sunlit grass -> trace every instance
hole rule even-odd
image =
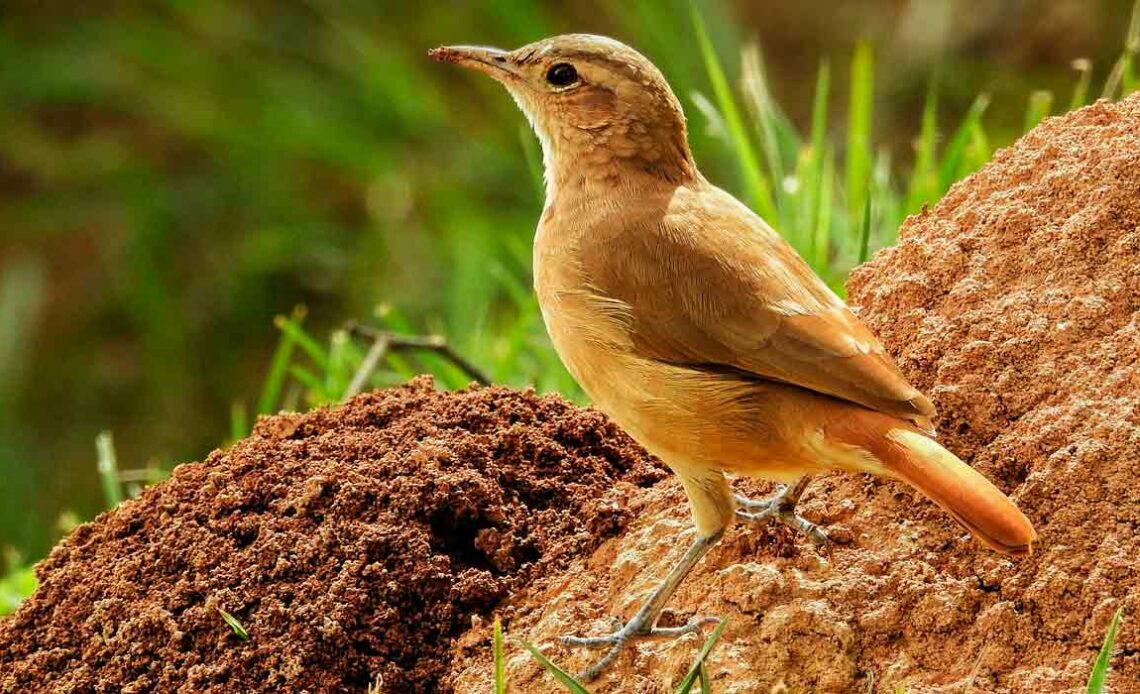
[[[705,642],[689,670],[676,689],[674,694],[688,694],[699,679],[702,694],[711,691],[711,683],[707,674],[705,666],[707,658],[722,634],[728,622],[728,618],[724,616]]]
[[[1086,688],[1087,694],[1103,694],[1106,690],[1106,686],[1112,653],[1118,629],[1124,614],[1124,608],[1120,607],[1113,615],[1103,643],[1093,667]]]
[[[502,626],[500,618],[496,618],[493,627],[493,660],[494,694],[506,694],[507,690],[506,686],[505,667],[505,650]]]
[[[552,677],[571,694],[591,694],[585,685],[572,675],[553,662],[534,645],[525,640],[520,642]]]
[[[772,186],[762,170],[761,165],[733,93],[699,11],[694,3],[692,7],[693,23],[699,48],[715,98],[720,122],[725,125],[725,135],[736,156],[744,183],[745,198],[760,215],[770,219],[775,217],[776,210],[773,199]]]
[[[37,581],[33,569],[23,563],[22,558],[12,550],[7,550],[5,559],[8,568],[6,573],[0,577],[0,616],[8,615],[15,611],[26,597],[33,593],[37,585]]]
[[[249,642],[251,637],[249,633],[241,622],[229,612],[217,606],[216,610],[222,619],[230,628],[234,634],[239,640]]]
[[[832,96],[832,62],[823,59],[817,68],[810,131],[805,134],[798,133],[771,98],[758,47],[747,46],[740,55],[740,87],[734,90],[725,79],[726,69],[709,39],[701,15],[694,10],[693,25],[713,96],[712,100],[698,93],[693,99],[710,131],[737,162],[741,180],[736,187],[746,201],[794,246],[820,276],[840,292],[848,271],[876,249],[892,244],[904,218],[936,203],[952,185],[985,164],[993,153],[984,118],[992,97],[980,93],[955,128],[944,134],[939,127],[939,88],[937,79],[931,80],[915,140],[913,166],[906,170],[894,161],[886,147],[875,142],[874,114],[875,58],[871,44],[859,42],[846,63],[847,100],[843,156],[829,127],[828,114]],[[1137,90],[1136,63],[1140,45],[1140,1],[1125,39],[1125,49],[1105,83],[1104,94],[1114,98]],[[1056,98],[1049,90],[1032,91],[1025,109],[1023,132],[1054,113]],[[1078,61],[1069,109],[1087,104],[1091,85],[1091,67],[1087,61]]]
[[[817,70],[810,131],[804,136],[798,133],[770,98],[759,50],[753,46],[743,51],[739,97],[725,85],[723,66],[705,39],[700,44],[715,99],[694,98],[714,133],[723,140],[729,152],[738,159],[747,196],[759,214],[778,230],[828,283],[840,291],[848,270],[875,249],[892,243],[903,217],[937,201],[953,183],[980,167],[992,155],[981,120],[990,99],[981,94],[950,138],[943,144],[938,131],[937,89],[932,86],[924,111],[911,175],[896,170],[886,149],[874,145],[873,122],[875,59],[871,44],[859,43],[849,60],[845,156],[840,158],[827,120],[831,97],[831,63],[823,60]],[[743,100],[753,121],[751,130],[740,123],[737,100]],[[694,14],[694,27],[699,38],[705,34],[701,18]],[[747,132],[756,132],[764,146],[755,146]],[[1034,118],[1043,115],[1039,99]]]
[[[122,501],[123,497],[116,454],[111,432],[105,431],[99,434],[96,439],[97,467],[103,488],[104,497],[107,508],[114,508]]]

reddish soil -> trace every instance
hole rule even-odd
[[[573,407],[560,398],[493,388],[453,393],[434,392],[430,379],[419,379],[404,387],[357,397],[342,407],[263,419],[249,438],[198,463],[180,466],[170,479],[75,531],[37,568],[41,589],[12,617],[0,623],[0,692],[200,692],[365,691],[370,684],[385,692],[448,692],[439,680],[447,668],[450,642],[509,593],[546,574],[561,574],[571,559],[588,553],[603,539],[619,533],[636,510],[637,489],[665,475],[641,449],[598,413]],[[252,636],[248,643],[237,639],[215,608],[234,614]]]
[[[694,614],[728,616],[729,624],[709,663],[717,692],[953,692],[1078,692],[1084,684],[1113,611],[1124,605],[1127,615],[1112,663],[1111,692],[1140,693],[1140,321],[1140,98],[1139,94],[1117,105],[1101,103],[1046,122],[954,189],[934,209],[907,220],[897,246],[883,251],[853,275],[849,287],[850,301],[891,350],[914,383],[937,401],[941,441],[1011,494],[1041,535],[1032,557],[1014,561],[983,549],[934,506],[901,484],[845,474],[821,476],[808,488],[804,511],[842,541],[823,553],[782,529],[736,528],[697,568],[670,603],[680,620]],[[671,481],[644,492],[648,505],[629,530],[573,564],[564,577],[542,578],[498,610],[512,619],[508,633],[532,640],[568,669],[582,667],[598,654],[561,647],[554,638],[563,632],[607,632],[611,613],[628,617],[692,536],[680,487]],[[691,663],[704,635],[691,635],[674,642],[644,642],[627,652],[593,688],[595,692],[669,692]],[[487,691],[489,676],[485,628],[462,638],[452,677],[461,691]],[[516,692],[548,692],[556,686],[528,657],[513,657],[507,670]],[[741,480],[740,488],[756,494],[761,486]]]

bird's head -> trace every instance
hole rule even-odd
[[[630,47],[607,37],[582,34],[554,36],[511,51],[485,47],[455,46],[436,48],[428,54],[435,60],[458,64],[487,74],[503,84],[524,112],[542,143],[548,179],[560,180],[577,172],[581,176],[595,175],[618,179],[644,174],[676,184],[696,175],[686,137],[685,119],[680,105],[660,71],[649,60]]]

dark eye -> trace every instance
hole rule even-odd
[[[551,67],[548,72],[546,77],[548,82],[552,85],[561,87],[570,85],[578,80],[578,74],[576,70],[572,65],[565,63],[559,63]]]

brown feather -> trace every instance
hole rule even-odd
[[[1037,536],[1030,522],[1013,502],[983,476],[934,441],[901,423],[871,412],[865,412],[834,421],[826,430],[827,436],[870,452],[883,466],[886,472],[911,484],[945,510],[977,539],[995,551],[1011,555],[1029,554]]]
[[[934,415],[933,404],[906,381],[876,338],[804,262],[791,247],[752,212],[716,187],[703,183],[690,188],[678,188],[665,205],[655,199],[647,205],[632,205],[579,240],[583,279],[602,298],[621,307],[629,340],[640,353],[669,364],[691,364],[737,371],[749,377],[779,381],[843,399],[901,418],[928,418]]]

